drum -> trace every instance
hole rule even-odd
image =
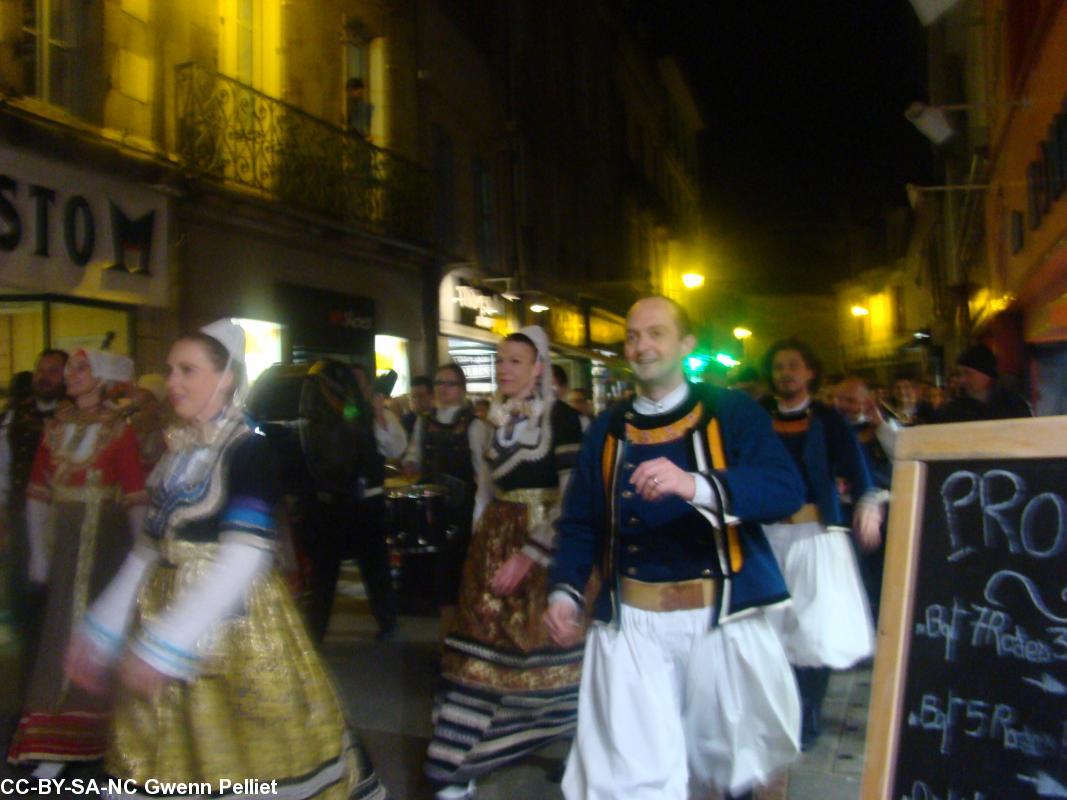
[[[386,489],[387,529],[389,545],[394,551],[402,553],[437,553],[445,544],[447,532],[447,492],[445,487],[431,484],[418,484],[410,486]]]

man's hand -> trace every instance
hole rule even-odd
[[[863,412],[866,418],[874,424],[879,425],[884,423],[885,419],[879,404],[874,395],[870,394],[865,402]]]
[[[131,652],[127,652],[120,663],[118,670],[118,678],[122,685],[136,695],[146,698],[150,698],[158,694],[171,679],[166,675],[153,667]]]
[[[521,552],[517,552],[508,558],[497,570],[490,582],[490,589],[496,596],[507,596],[513,594],[525,578],[534,563],[530,557]]]
[[[376,422],[383,428],[387,428],[387,423],[385,415],[386,399],[383,395],[375,393],[372,398],[372,406]]]
[[[852,530],[857,543],[862,551],[871,552],[877,549],[881,542],[881,535],[880,528],[882,520],[882,512],[880,503],[860,502],[857,506],[854,513]]]
[[[695,479],[691,474],[683,470],[667,458],[663,457],[641,463],[634,471],[631,482],[640,496],[648,501],[661,500],[673,494],[686,501],[692,501],[696,491]]]
[[[579,642],[582,636],[582,629],[579,619],[578,611],[574,603],[568,600],[557,599],[549,605],[543,616],[543,619],[551,639],[557,646],[564,648],[573,646]]]

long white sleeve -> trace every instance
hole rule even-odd
[[[895,448],[897,438],[900,428],[896,423],[890,420],[885,420],[878,425],[875,432],[877,440],[890,459],[894,458]]]
[[[380,425],[375,419],[374,431],[379,453],[388,459],[398,459],[403,455],[407,447],[407,436],[402,426],[394,414],[386,408],[383,412],[385,426]]]
[[[240,614],[255,580],[272,568],[273,554],[270,550],[235,541],[221,543],[213,565],[194,585],[184,587],[168,611],[144,627],[131,643],[131,652],[161,672],[177,679],[191,679],[199,673],[201,657],[198,647],[203,637],[228,618]]]
[[[493,431],[483,420],[474,419],[468,429],[468,439],[476,485],[475,501],[473,515],[473,524],[475,526],[493,498],[494,489],[491,470],[485,457],[486,449]]]
[[[90,608],[82,621],[82,631],[110,661],[118,657],[125,640],[139,590],[149,569],[158,559],[158,552],[146,546],[135,546],[116,575]]]

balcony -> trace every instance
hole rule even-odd
[[[346,227],[359,228],[385,236],[420,242],[429,242],[432,198],[429,174],[417,164],[367,142],[363,138],[239,82],[190,62],[176,67],[177,151],[183,167],[199,176],[248,189],[268,199],[329,218]]]

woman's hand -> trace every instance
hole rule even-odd
[[[134,654],[127,651],[118,667],[118,679],[124,687],[135,694],[144,698],[150,698],[159,693],[171,678],[159,671]]]
[[[525,578],[534,563],[530,557],[521,552],[517,552],[508,558],[497,570],[490,582],[490,589],[496,596],[507,596],[513,594]]]
[[[108,689],[109,665],[104,655],[96,645],[80,632],[75,632],[65,655],[64,666],[65,673],[72,684],[93,695],[105,695]]]

